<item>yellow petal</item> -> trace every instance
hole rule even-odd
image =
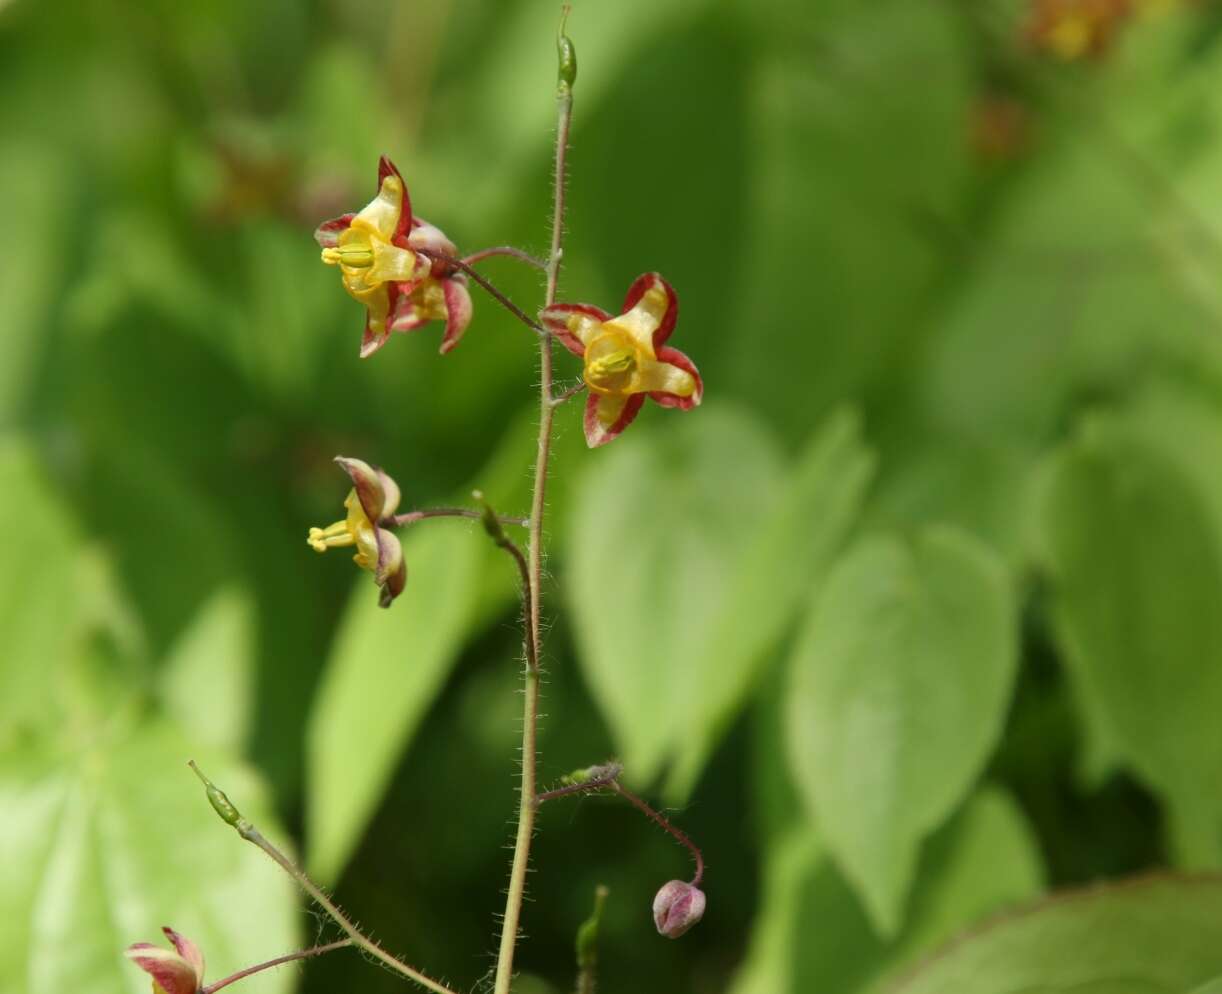
[[[403,189],[402,181],[392,173],[383,179],[377,196],[353,219],[352,227],[363,227],[379,235],[383,241],[389,241],[393,236],[400,220]]]
[[[596,410],[597,418],[604,428],[609,429],[619,419],[629,399],[629,396],[605,395],[600,395]]]
[[[659,327],[668,307],[669,299],[665,291],[657,285],[649,288],[634,307],[626,313],[614,318],[603,326],[608,330],[615,329],[630,337],[649,358],[655,358],[652,339],[654,333]]]
[[[639,392],[662,392],[682,397],[689,397],[695,392],[696,380],[688,371],[672,364],[653,360],[643,359],[640,364],[635,385]]]
[[[579,312],[570,312],[567,317],[566,324],[569,331],[584,345],[589,345],[590,341],[602,331],[603,322],[594,316]]]

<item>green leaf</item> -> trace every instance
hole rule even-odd
[[[160,675],[161,696],[166,706],[182,727],[200,742],[227,748],[235,754],[241,754],[247,741],[252,713],[253,677],[255,639],[252,605],[247,594],[234,588],[220,590],[202,606],[196,617],[172,647]]]
[[[654,432],[625,438],[595,460],[579,484],[569,541],[572,556],[569,590],[583,669],[633,779],[648,782],[670,757],[678,760],[669,788],[673,798],[688,792],[721,732],[749,690],[766,650],[777,640],[803,592],[830,556],[855,512],[871,466],[852,417],[837,417],[813,440],[792,480],[786,478],[774,441],[760,425],[732,409],[711,406]]]
[[[734,994],[774,994],[778,992],[828,990],[846,994],[887,989],[884,980],[925,951],[988,914],[1039,894],[1043,884],[1037,845],[1018,808],[1005,793],[988,788],[972,798],[962,812],[934,837],[926,850],[914,890],[909,926],[891,943],[876,935],[852,892],[808,828],[794,829],[769,850],[764,887],[764,912],[755,927],[746,961],[731,989]]]
[[[257,850],[237,838],[209,809],[198,783],[184,765],[193,748],[168,724],[157,720],[136,729],[91,737],[81,749],[68,755],[38,755],[31,749],[9,752],[0,763],[0,843],[6,856],[0,863],[0,909],[6,925],[0,933],[0,991],[72,991],[88,994],[148,991],[148,978],[121,955],[135,941],[161,942],[160,925],[169,924],[202,946],[211,980],[295,948],[297,903],[291,881]],[[205,767],[231,790],[249,816],[274,838],[281,834],[267,810],[264,793],[249,770],[215,755],[198,755]],[[259,990],[268,994],[291,989],[293,974],[278,970],[264,978]]]
[[[696,682],[716,679],[710,662],[702,653],[710,620],[731,607],[734,572],[750,552],[752,537],[773,510],[783,484],[783,469],[776,443],[760,423],[729,407],[706,406],[693,414],[674,419],[650,433],[631,434],[594,456],[580,481],[568,539],[571,562],[567,588],[583,670],[634,781],[649,781],[677,746],[677,731],[687,727],[688,699]],[[724,455],[733,452],[733,465]]]
[[[465,522],[437,521],[415,527],[402,541],[409,573],[407,591],[386,611],[377,607],[377,589],[365,576],[356,584],[321,680],[306,732],[308,804],[307,813],[308,863],[315,878],[334,883],[350,858],[369,819],[373,815],[400,756],[451,669],[467,637],[486,540]],[[489,663],[512,665],[509,659]]]
[[[1021,913],[996,921],[992,926],[953,944],[892,989],[897,994],[1054,994],[1071,990],[1103,994],[1151,994],[1190,990],[1222,971],[1222,878],[1167,876],[1140,880],[1056,896]]]
[[[57,264],[56,233],[65,229],[65,219],[73,204],[69,174],[63,163],[43,148],[11,140],[0,146],[0,189],[5,191],[6,207],[5,228],[12,232],[20,232],[21,250],[11,252],[0,270],[0,423],[11,423],[30,399],[41,355],[54,334],[49,315],[62,275]]]
[[[876,534],[859,540],[843,555],[817,598],[793,658],[788,712],[790,756],[795,778],[831,852],[864,901],[877,928],[886,936],[897,933],[922,839],[949,815],[977,776],[1000,733],[1016,666],[1016,620],[1012,594],[1000,561],[975,540],[950,528],[931,528],[910,541]]]
[[[1087,712],[1109,745],[1172,805],[1182,856],[1188,863],[1217,863],[1222,856],[1222,802],[1215,787],[1222,772],[1222,731],[1216,718],[1222,709],[1222,674],[1213,662],[1222,656],[1222,617],[1215,608],[1222,598],[1222,506],[1208,481],[1222,473],[1222,418],[1182,407],[1176,416],[1153,420],[1157,410],[1146,404],[1129,416],[1093,416],[1054,460],[1040,514],[1040,541],[1050,584],[1055,632]]]
[[[79,533],[70,513],[30,447],[14,436],[0,438],[0,512],[5,520],[20,525],[9,529],[0,548],[0,702],[0,745],[5,732],[28,721],[37,723],[53,693],[54,662],[63,658],[76,638],[83,608],[75,591]]]
[[[855,520],[874,467],[874,459],[862,442],[860,421],[853,413],[841,412],[830,417],[807,444],[774,511],[755,534],[743,561],[732,571],[733,585],[725,602],[734,609],[715,613],[699,645],[709,678],[692,682],[687,702],[686,728],[678,729],[676,765],[667,788],[676,801],[687,796],[716,742],[759,675],[759,666],[813,586],[822,577]]]

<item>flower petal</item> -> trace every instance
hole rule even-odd
[[[412,210],[407,185],[398,169],[387,156],[383,155],[379,158],[378,180],[380,191],[388,176],[394,176],[398,181],[398,185],[401,191],[399,198],[397,224],[392,234],[387,236],[392,240],[402,244],[412,226]]]
[[[202,951],[196,944],[168,926],[163,926],[162,931],[178,952],[195,970],[198,985],[203,986],[205,963]]]
[[[441,354],[446,354],[457,345],[470,322],[472,314],[472,302],[465,278],[456,276],[442,281],[447,315],[445,329],[440,348]]]
[[[367,307],[366,322],[359,355],[362,359],[367,358],[381,348],[388,340],[391,330],[387,322],[387,318],[392,308],[392,301],[400,296],[397,284],[388,283],[361,294],[358,298]]]
[[[649,308],[651,315],[656,314],[657,325],[652,331],[652,345],[655,350],[663,345],[674,329],[678,315],[678,303],[677,294],[671,286],[660,274],[655,272],[644,274],[637,278],[627,292],[623,308],[625,314],[632,311],[652,289],[656,293],[652,295],[656,303]],[[659,294],[665,294],[665,304],[660,306]]]
[[[629,396],[603,395],[593,393],[588,396],[585,410],[584,429],[588,447],[593,448],[606,444],[618,436],[635,418],[644,402],[645,394],[634,394]]]
[[[379,189],[377,195],[353,218],[352,227],[373,232],[384,241],[406,247],[402,233],[410,227],[410,206],[407,202],[407,193],[402,178],[391,165],[389,170],[379,167]],[[384,156],[381,161],[384,166],[389,163]]]
[[[379,467],[375,468],[384,493],[380,519],[381,520],[391,517],[397,509],[401,498],[401,493],[398,484],[392,477]]]
[[[663,345],[658,351],[659,364],[685,372],[694,380],[694,388],[688,393],[676,392],[675,385],[683,386],[683,381],[674,379],[673,373],[670,380],[661,390],[650,391],[649,396],[662,407],[689,410],[701,403],[703,392],[703,381],[695,365],[682,351]]]
[[[548,331],[562,343],[570,352],[579,357],[584,357],[586,344],[597,334],[603,323],[610,321],[612,317],[609,313],[591,305],[581,304],[554,304],[539,312],[540,321]]]
[[[152,977],[155,983],[167,994],[197,994],[199,987],[198,979],[194,966],[177,952],[144,943],[138,943],[131,946],[125,951],[125,955],[133,962]]]
[[[316,241],[322,248],[333,248],[339,244],[339,237],[351,224],[356,215],[352,213],[348,213],[339,217],[325,221],[316,228],[314,235]]]
[[[379,469],[357,458],[338,456],[334,460],[347,475],[351,478],[363,511],[370,522],[375,524],[382,519],[386,496],[382,480],[384,475]]]
[[[389,607],[393,600],[402,593],[406,582],[406,566],[399,539],[392,531],[379,528],[377,532],[378,546],[378,560],[375,578],[381,589],[378,605],[384,608]]]

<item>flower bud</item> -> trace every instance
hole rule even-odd
[[[677,880],[671,880],[659,890],[653,902],[653,913],[655,924],[659,934],[673,939],[681,936],[702,918],[706,903],[706,896],[700,889],[690,884]]]

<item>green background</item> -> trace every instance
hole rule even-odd
[[[579,57],[562,298],[615,309],[638,273],[657,269],[677,287],[682,313],[672,341],[701,367],[706,403],[690,414],[648,406],[621,440],[586,452],[577,402],[559,412],[550,510],[542,780],[618,756],[628,784],[657,802],[705,848],[707,917],[678,943],[655,935],[648,906],[661,883],[687,874],[687,855],[624,805],[593,797],[543,809],[518,961],[528,994],[572,989],[574,935],[600,882],[611,888],[600,939],[602,989],[705,992],[1026,991],[1205,994],[1222,966],[1222,694],[1222,17],[1213,3],[1142,3],[1101,57],[1063,64],[1024,40],[1027,3],[987,0],[575,0],[570,29]],[[388,612],[344,553],[316,557],[304,534],[341,516],[348,482],[330,461],[338,453],[381,464],[401,483],[405,509],[453,502],[478,485],[505,514],[527,510],[537,370],[532,336],[479,291],[466,339],[445,359],[433,324],[360,362],[361,311],[318,260],[313,225],[372,196],[379,153],[398,162],[417,210],[467,251],[509,242],[543,254],[549,237],[556,5],[535,0],[171,2],[0,3],[0,513],[0,994],[146,990],[121,949],[170,923],[205,947],[211,980],[331,933],[270,864],[213,818],[184,761],[194,757],[269,836],[283,842],[385,946],[465,992],[487,979],[508,868],[518,756],[520,646],[511,566],[469,522],[425,522],[404,535],[409,587]],[[395,978],[347,952],[244,982],[253,993],[391,990]],[[496,258],[483,271],[529,312],[543,299],[536,273]],[[1042,894],[1105,880],[1107,886],[1032,905]],[[929,952],[969,926],[969,937],[927,962]]]

